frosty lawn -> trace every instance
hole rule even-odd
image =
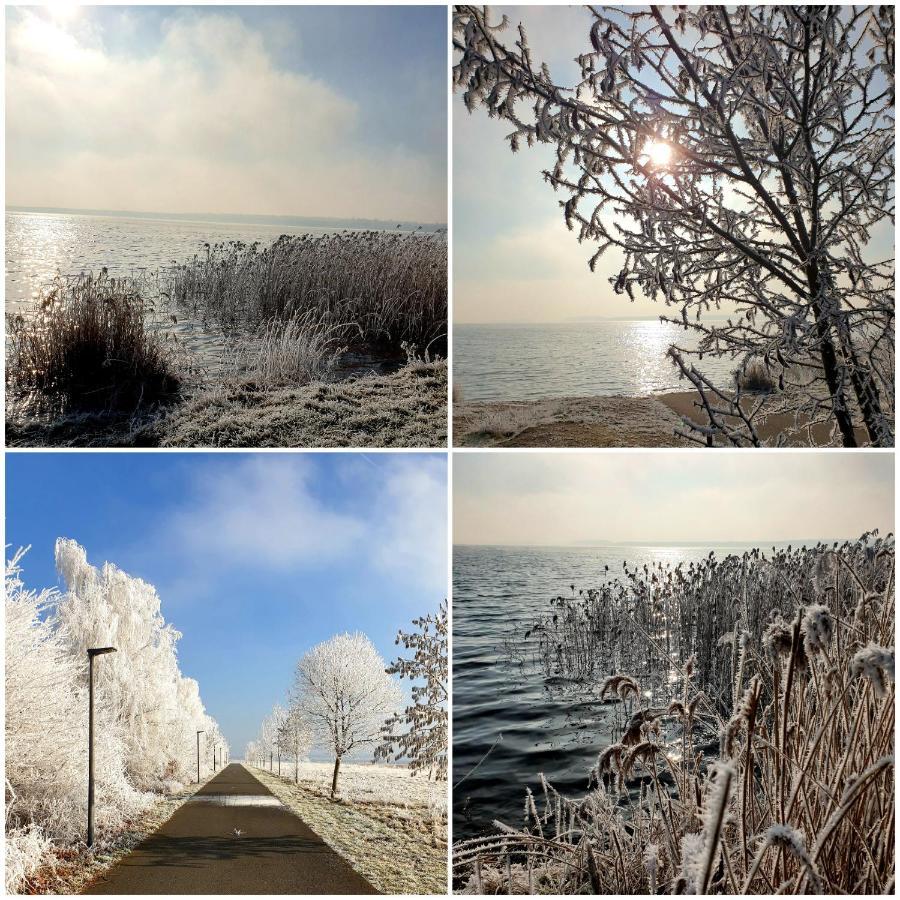
[[[341,769],[341,798],[333,800],[330,793],[332,766],[327,763],[301,763],[299,783],[293,783],[293,765],[283,765],[281,777],[254,767],[252,772],[376,887],[385,894],[444,894],[447,889],[447,821],[446,817],[447,783],[431,781],[423,775],[413,776],[407,767],[349,763]]]

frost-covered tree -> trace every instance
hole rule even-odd
[[[205,712],[196,681],[180,674],[175,653],[177,634],[163,620],[154,588],[108,565],[99,570],[88,565],[83,549],[70,540],[57,543],[57,564],[67,583],[67,592],[27,590],[21,578],[21,552],[7,564],[5,583],[5,674],[6,884],[9,891],[21,890],[23,879],[41,863],[51,846],[72,844],[84,838],[87,791],[87,646],[112,645],[120,650],[95,665],[95,739],[96,821],[101,842],[151,803],[150,790],[173,791],[192,778],[196,760],[195,729],[203,729],[225,747],[216,722]]]
[[[277,718],[279,707],[276,706],[270,714],[265,718],[261,724],[259,733],[257,739],[258,746],[263,755],[264,765],[272,769],[274,765],[274,760],[277,749]]]
[[[568,227],[598,246],[589,266],[611,251],[621,268],[610,280],[617,294],[642,292],[674,309],[671,321],[700,336],[697,349],[671,347],[670,358],[701,395],[697,405],[705,424],[686,419],[682,434],[704,444],[759,445],[758,418],[776,411],[789,412],[796,423],[829,422],[833,441],[856,447],[860,431],[869,445],[894,445],[894,257],[877,258],[871,240],[873,228],[892,232],[894,199],[894,6],[745,6],[591,7],[578,83],[570,88],[555,82],[547,66],[534,60],[522,25],[512,43],[503,41],[508,19],[492,23],[487,9],[460,5],[454,14],[455,82],[470,110],[480,107],[512,124],[511,148],[540,143],[556,145],[556,163],[543,177],[567,198],[560,202]],[[765,366],[779,389],[766,405],[741,403],[740,376],[751,364]],[[727,354],[739,364],[734,385],[714,385],[690,359],[709,354]],[[705,320],[710,310],[731,313],[727,321]]]
[[[292,706],[310,725],[318,743],[334,757],[332,796],[336,795],[340,765],[343,758],[372,746],[378,741],[382,725],[398,708],[401,700],[401,692],[397,681],[387,673],[384,661],[368,637],[358,632],[337,635],[309,650],[297,663]]]
[[[87,733],[87,694],[83,661],[73,653],[53,614],[61,598],[54,588],[38,592],[28,590],[21,580],[21,551],[7,563],[5,578],[5,718],[6,890],[16,892],[23,878],[37,868],[52,843],[69,844],[83,839],[86,815]],[[97,775],[97,825],[101,832],[145,808],[147,801],[125,777],[123,730],[114,715],[108,694],[98,689],[95,764]]]
[[[69,589],[57,610],[58,625],[74,655],[86,661],[86,648],[92,646],[115,646],[119,652],[104,659],[95,669],[95,685],[114,703],[116,721],[129,725],[123,730],[128,774],[142,788],[155,788],[162,777],[187,782],[196,770],[196,730],[205,731],[205,742],[201,750],[201,771],[212,771],[212,746],[225,743],[214,720],[206,714],[196,682],[181,675],[175,648],[181,635],[162,618],[160,597],[153,586],[129,575],[108,562],[98,569],[88,563],[84,549],[74,541],[61,539],[56,544],[56,564]]]
[[[445,599],[437,612],[413,620],[416,631],[399,633],[395,642],[414,652],[412,658],[399,657],[387,669],[388,673],[413,680],[412,703],[401,713],[396,713],[384,724],[382,733],[383,742],[376,752],[376,758],[395,759],[408,758],[413,773],[426,769],[430,777],[445,779],[447,775],[448,720],[447,703],[448,648],[447,643],[448,629],[447,604]]]
[[[312,729],[299,708],[294,707],[289,709],[280,724],[278,733],[280,744],[288,756],[292,757],[294,761],[295,783],[299,781],[299,764],[308,754],[313,744],[314,737]]]

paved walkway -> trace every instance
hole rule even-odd
[[[343,859],[240,764],[229,764],[175,812],[164,825],[85,889],[84,894],[372,894],[378,892]]]

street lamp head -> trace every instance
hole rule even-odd
[[[117,652],[117,648],[113,647],[100,647],[98,648],[88,648],[87,651],[88,655],[91,657],[99,655]]]

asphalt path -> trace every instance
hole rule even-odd
[[[83,894],[373,894],[378,892],[295,814],[281,804],[275,796],[241,764],[229,764],[188,800],[153,834],[142,841],[135,849],[86,887]]]

